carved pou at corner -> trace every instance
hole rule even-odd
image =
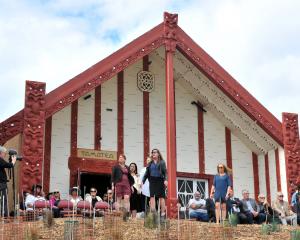
[[[285,156],[286,163],[287,179],[288,184],[299,184],[300,159],[300,144],[299,135],[298,116],[297,114],[289,113],[283,113],[282,118],[283,133],[283,137]],[[293,189],[289,188],[289,197],[290,195],[292,190]]]
[[[43,161],[44,141],[45,110],[44,108],[45,104],[45,88],[46,84],[44,83],[30,81],[26,81],[25,99],[24,118],[23,142],[22,149],[23,158],[20,182],[20,191],[26,191],[30,190],[33,184],[42,183],[42,165]]]
[[[166,50],[167,51],[175,52],[177,41],[176,32],[178,25],[178,14],[173,14],[166,12],[164,12],[164,34]]]

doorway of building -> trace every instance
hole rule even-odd
[[[89,193],[91,187],[93,187],[97,189],[97,195],[103,198],[104,193],[108,192],[107,191],[107,189],[111,188],[111,175],[107,174],[97,174],[85,173],[81,173],[80,176],[80,184],[81,194],[82,198],[84,196],[84,192],[87,193]]]

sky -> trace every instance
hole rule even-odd
[[[179,14],[179,26],[190,36],[261,103],[280,120],[282,112],[289,112],[300,113],[300,0],[294,0],[181,0],[151,0],[147,1],[129,0],[26,0],[0,0],[0,87],[1,91],[0,100],[0,123],[24,107],[25,80],[46,82],[46,91],[49,92],[144,33],[163,21],[163,12],[166,11]]]

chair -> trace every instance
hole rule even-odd
[[[60,215],[63,217],[65,217],[73,215],[74,211],[73,207],[74,207],[73,203],[71,201],[67,200],[60,200],[58,204],[58,208],[60,209]]]
[[[110,206],[109,205],[107,202],[99,201],[97,203],[96,201],[95,208],[97,210],[105,210],[109,209]]]
[[[93,208],[90,202],[88,201],[82,200],[77,203],[77,209],[81,214],[83,216],[90,215],[90,217],[93,213]]]
[[[49,201],[45,200],[38,200],[34,202],[34,207],[35,209],[39,209],[50,208],[50,205]]]

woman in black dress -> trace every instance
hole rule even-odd
[[[153,149],[151,153],[151,160],[149,164],[147,166],[146,172],[143,179],[144,184],[147,178],[149,180],[150,194],[150,205],[151,211],[155,211],[156,207],[155,206],[155,198],[159,198],[161,213],[161,218],[165,218],[166,210],[165,206],[166,188],[168,183],[167,180],[167,173],[166,164],[159,150],[157,149]]]

